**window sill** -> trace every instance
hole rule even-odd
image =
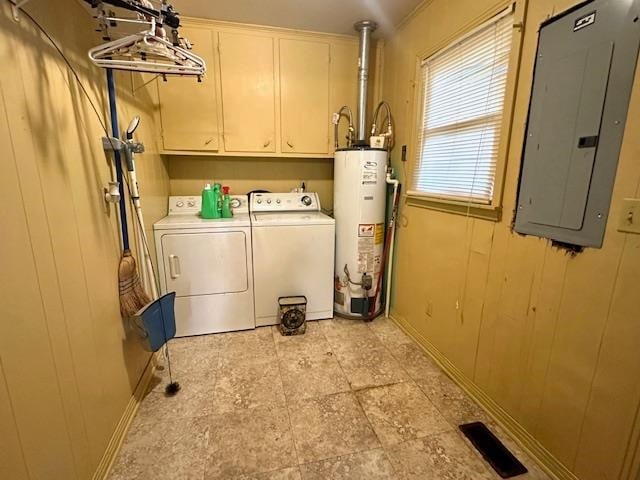
[[[473,204],[418,195],[407,194],[406,199],[406,203],[410,206],[422,208],[476,218],[497,222],[501,221],[502,209],[500,206]]]

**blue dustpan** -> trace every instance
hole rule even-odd
[[[145,348],[150,351],[156,352],[169,340],[175,336],[176,332],[175,315],[174,310],[175,292],[170,292],[151,302],[146,305],[135,314],[134,319],[136,323],[144,328],[144,334]]]

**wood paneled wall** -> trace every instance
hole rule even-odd
[[[636,136],[640,128],[640,75],[636,77],[603,249],[588,249],[574,257],[552,246],[548,240],[517,235],[510,228],[517,190],[521,151],[531,86],[538,27],[544,19],[573,5],[571,0],[530,0],[525,24],[520,74],[517,89],[505,184],[502,222],[493,222],[404,205],[401,212],[392,313],[422,335],[470,381],[496,402],[566,467],[584,480],[627,478],[632,453],[636,446],[631,440],[640,401],[640,300],[640,236],[616,231],[623,198],[640,196],[640,144]],[[397,120],[397,145],[412,144],[414,109],[414,85],[416,57],[449,39],[504,2],[493,0],[427,1],[386,43],[384,97],[390,101]],[[403,172],[397,147],[392,159],[398,171]],[[410,172],[413,151],[406,169]]]
[[[150,357],[119,316],[117,269],[120,253],[116,206],[105,206],[102,189],[111,178],[110,163],[101,147],[102,128],[73,76],[57,52],[25,16],[15,23],[7,1],[0,3],[0,166],[0,264],[3,270],[0,287],[0,479],[89,479],[92,475]],[[33,1],[25,7],[48,31],[78,71],[103,120],[107,121],[105,72],[88,64],[87,50],[101,41],[95,31],[95,21],[79,2],[67,0]],[[138,157],[139,179],[148,226],[165,214],[169,185],[166,165],[157,153],[153,112],[155,101],[145,87],[133,92],[131,75],[117,75],[121,127],[136,114],[143,116],[138,135],[148,151]]]
[[[256,189],[264,189],[276,192],[286,192],[299,186],[304,181],[308,191],[319,192],[322,208],[332,208],[333,200],[333,159],[258,158],[177,156],[168,156],[171,191],[171,195],[198,195],[206,183],[214,181],[231,186],[231,193],[243,194]]]

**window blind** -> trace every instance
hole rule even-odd
[[[422,116],[419,124],[417,156],[413,177],[411,194],[483,204],[490,204],[493,198],[495,177],[512,33],[513,14],[510,8],[464,37],[422,62]]]

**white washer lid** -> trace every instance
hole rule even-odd
[[[291,226],[314,225],[335,225],[335,219],[321,212],[289,212],[285,213],[279,212],[277,213],[256,213],[251,215],[251,222],[254,227],[261,226]]]
[[[154,230],[185,229],[225,228],[236,227],[249,227],[251,223],[248,214],[238,214],[231,218],[209,219],[204,219],[197,215],[170,215],[165,217],[154,224]]]

